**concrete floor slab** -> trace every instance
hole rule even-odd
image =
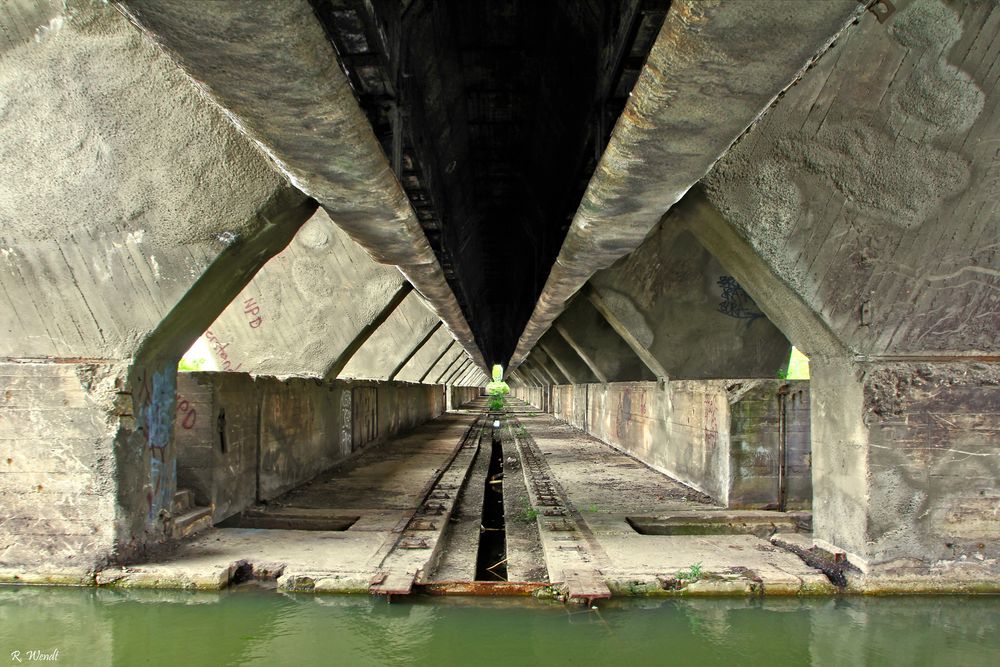
[[[228,528],[214,528],[178,545],[173,551],[155,561],[104,570],[97,577],[98,583],[125,587],[218,589],[228,585],[241,565],[248,564],[278,578],[278,586],[286,589],[340,592],[365,592],[410,519],[420,508],[433,483],[449,462],[477,417],[475,413],[447,414],[383,445],[366,449],[305,485],[258,509],[276,516],[358,515],[359,519],[345,531],[322,531]]]
[[[715,515],[736,521],[761,520],[770,515],[777,525],[794,527],[803,517],[774,512],[732,512],[714,503],[712,499],[652,469],[629,456],[551,416],[518,409],[522,436],[532,438],[563,494],[568,510],[584,525],[576,531],[550,535],[550,541],[563,541],[562,549],[554,545],[557,560],[565,551],[585,549],[615,594],[647,594],[681,592],[688,594],[790,594],[832,592],[834,588],[823,573],[805,564],[798,556],[752,534],[696,535],[641,535],[627,521],[628,516],[687,517],[694,523]],[[551,574],[555,577],[551,555],[547,548]]]

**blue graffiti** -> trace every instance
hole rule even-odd
[[[150,395],[144,413],[148,447],[152,449],[165,449],[171,441],[175,414],[176,390],[176,366],[168,365],[162,370],[153,373]]]
[[[760,311],[752,299],[732,276],[721,276],[717,283],[722,289],[722,295],[723,301],[719,303],[718,311],[731,317],[749,320],[748,324],[758,318],[766,317]]]

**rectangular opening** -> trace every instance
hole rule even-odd
[[[644,535],[676,536],[683,535],[724,535],[741,534],[767,537],[776,532],[811,532],[811,515],[805,512],[761,513],[757,515],[728,513],[715,517],[701,515],[697,516],[637,517],[626,517],[626,521],[635,532]]]
[[[346,531],[356,522],[360,519],[360,516],[311,516],[252,514],[238,514],[223,521],[217,526],[224,528],[241,528],[264,529],[319,531]]]

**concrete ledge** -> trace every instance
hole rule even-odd
[[[0,568],[0,584],[31,585],[85,586],[95,586],[95,576],[94,572],[69,570],[45,572],[29,572],[22,569],[8,568]]]

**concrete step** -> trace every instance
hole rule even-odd
[[[195,500],[193,492],[188,489],[177,489],[173,497],[172,505],[171,509],[174,516],[186,513],[195,506]]]
[[[195,507],[189,511],[174,518],[172,530],[172,537],[175,539],[183,539],[212,526],[212,508],[208,507]]]

